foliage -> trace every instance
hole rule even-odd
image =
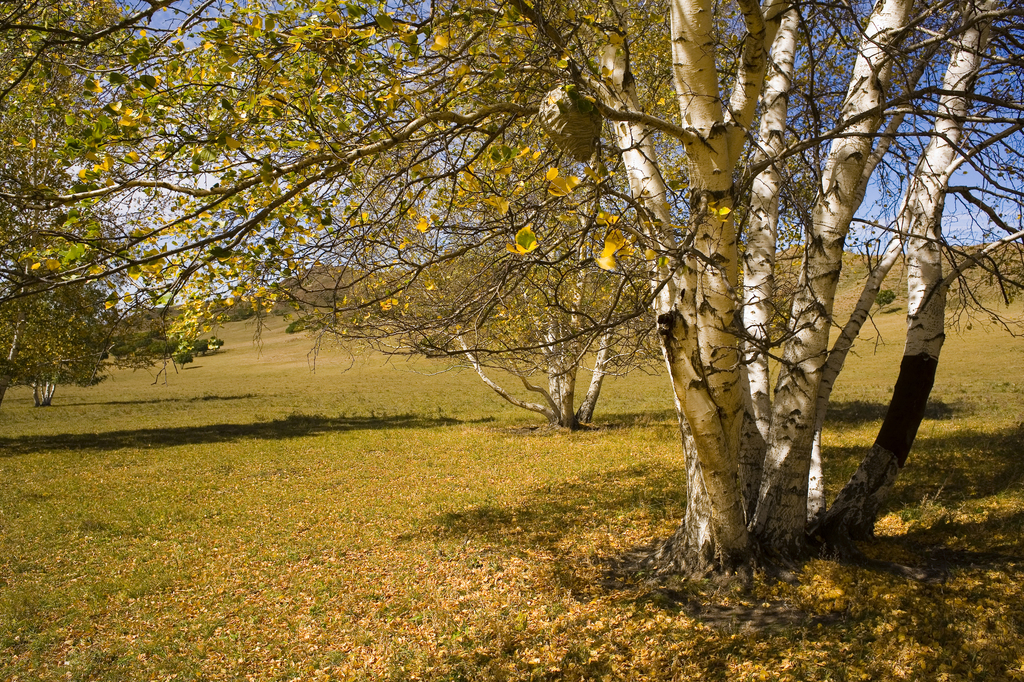
[[[104,377],[104,362],[113,337],[117,332],[122,321],[119,314],[104,307],[105,291],[94,286],[77,285],[33,294],[6,304],[0,307],[0,345],[8,356],[10,348],[17,344],[17,352],[13,360],[4,359],[3,370],[13,384],[60,384],[93,385]]]
[[[76,175],[71,188],[11,181],[0,194],[20,209],[58,217],[43,239],[15,239],[4,294],[122,274],[134,281],[130,295],[154,305],[176,302],[189,314],[177,334],[195,340],[206,316],[245,300],[263,314],[293,295],[286,283],[329,282],[310,304],[321,307],[322,325],[344,335],[446,354],[471,335],[480,354],[521,335],[520,349],[567,348],[563,355],[581,358],[590,338],[655,308],[688,443],[691,508],[713,531],[689,536],[709,547],[685,549],[673,562],[700,574],[704,563],[746,562],[760,543],[784,555],[800,556],[805,547],[806,481],[820,368],[827,345],[844,241],[879,157],[908,159],[933,118],[941,55],[974,15],[892,0],[867,17],[868,5],[812,8],[800,16],[791,122],[753,136],[767,66],[767,38],[779,27],[782,3],[676,3],[628,8],[609,3],[465,3],[251,2],[199,8],[181,25],[111,26],[110,40],[87,62],[68,69],[81,101],[46,142],[47,159]],[[1007,228],[996,207],[1020,205],[1022,195],[1011,168],[1020,138],[1019,21],[1012,11],[984,17],[1000,40],[978,83],[982,88],[960,158],[985,171],[984,189],[962,188],[963,200],[989,206],[992,223]],[[762,321],[741,330],[740,232],[756,212],[748,194],[760,169],[791,173],[783,203],[783,238],[803,246],[792,297],[769,291],[762,298],[777,305]],[[758,387],[757,433],[742,431],[746,358],[741,339],[763,358],[781,358],[776,388]],[[562,115],[593,114],[585,146],[550,138]],[[51,86],[46,70],[30,68],[10,98]],[[760,159],[754,148],[774,136],[786,138],[778,159]],[[578,292],[595,293],[595,308],[574,305]],[[601,144],[592,144],[601,118],[610,122]],[[1011,174],[1012,183],[990,182],[998,167]],[[34,151],[38,140],[21,134],[15,142]],[[546,319],[525,332],[529,316]],[[125,220],[102,222],[120,209]]]
[[[890,289],[881,289],[876,296],[875,302],[879,309],[883,309],[895,301],[896,297],[896,293]]]

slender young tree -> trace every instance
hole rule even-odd
[[[873,446],[816,529],[833,544],[848,548],[850,539],[863,539],[872,535],[877,512],[888,496],[899,469],[904,466],[922,419],[933,383],[945,334],[946,284],[943,277],[942,258],[942,215],[950,177],[964,160],[959,151],[964,134],[963,123],[969,112],[970,97],[982,65],[988,39],[988,20],[974,21],[992,10],[994,2],[969,0],[963,7],[965,31],[954,39],[935,116],[933,132],[908,184],[895,230],[906,238],[908,302],[906,343],[899,374],[885,419]]]

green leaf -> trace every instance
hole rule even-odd
[[[528,225],[517,232],[514,245],[507,245],[507,248],[510,252],[524,255],[538,248],[539,242],[535,234],[532,230],[532,225]]]
[[[383,13],[376,16],[375,20],[379,27],[384,30],[389,31],[393,30],[394,26],[392,18],[388,15]]]

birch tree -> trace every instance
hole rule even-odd
[[[85,253],[32,277],[35,284],[55,287],[121,272],[135,279],[141,292],[167,287],[196,301],[282,294],[280,282],[323,267],[342,271],[327,308],[351,330],[385,310],[396,327],[430,285],[486,249],[504,255],[477,272],[499,278],[553,262],[615,269],[654,313],[679,416],[688,501],[682,525],[654,557],[660,568],[694,574],[748,569],[760,554],[794,560],[808,551],[805,529],[814,435],[845,240],[872,173],[900,131],[900,107],[917,105],[928,89],[915,87],[914,71],[942,36],[948,3],[878,0],[863,18],[854,5],[833,15],[857,37],[849,43],[830,39],[812,62],[825,64],[842,97],[833,110],[811,92],[803,103],[822,126],[801,136],[790,106],[795,86],[823,74],[800,74],[801,55],[816,50],[818,8],[745,1],[719,6],[707,0],[673,0],[657,7],[610,3],[476,2],[456,5],[248,3],[178,41],[155,46],[136,36],[125,44],[158,51],[91,84],[93,114],[100,122],[68,144],[68,158],[80,164],[79,187],[2,194],[27,210],[51,210],[109,200],[157,206],[114,237],[84,239],[67,228],[65,242],[19,255],[31,265],[78,243]],[[779,336],[769,334],[766,303],[781,290],[770,280],[787,159],[800,157],[815,185],[807,207],[787,216],[801,235],[800,273]],[[573,321],[563,338],[600,333],[626,314]],[[481,363],[485,348],[467,337],[477,327],[442,329],[434,331],[467,344],[456,350]],[[768,355],[780,362],[776,385],[766,386]],[[532,223],[533,249],[518,238]]]
[[[851,552],[849,540],[871,537],[877,512],[887,498],[900,468],[904,467],[919,426],[923,418],[945,336],[946,288],[950,285],[943,277],[942,214],[951,174],[966,160],[961,151],[964,134],[963,123],[969,114],[970,98],[983,63],[988,39],[989,22],[984,16],[994,8],[994,2],[968,2],[963,6],[964,31],[954,39],[935,116],[933,132],[908,183],[895,229],[906,240],[908,301],[906,345],[889,409],[873,446],[816,529],[832,543]],[[879,266],[884,267],[891,259],[886,257]]]

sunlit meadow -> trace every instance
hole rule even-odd
[[[909,680],[1024,679],[1024,344],[985,321],[963,318],[948,336],[928,417],[868,554],[929,572],[929,579],[840,565],[826,556],[796,568],[789,582],[760,576],[751,591],[708,583],[659,582],[609,571],[617,557],[673,530],[685,500],[678,431],[668,383],[657,367],[609,381],[598,405],[596,429],[572,433],[541,427],[533,416],[504,403],[472,373],[437,362],[350,355],[327,344],[315,354],[310,337],[286,334],[278,317],[254,344],[252,325],[233,322],[218,332],[227,345],[182,370],[117,372],[94,389],[59,388],[52,408],[34,409],[27,389],[12,389],[0,412],[0,679],[9,680],[759,680]],[[827,486],[834,495],[874,439],[899,364],[904,310],[898,300],[861,342],[838,386],[825,443]]]

